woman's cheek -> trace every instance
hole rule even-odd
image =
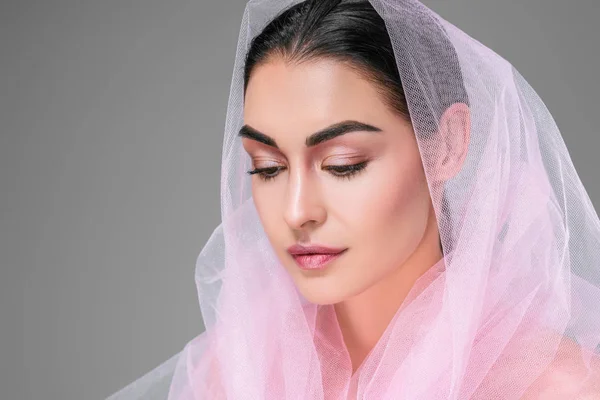
[[[365,237],[373,238],[382,244],[388,242],[396,243],[400,240],[407,245],[412,241],[411,235],[419,236],[421,230],[425,227],[429,210],[428,193],[424,188],[426,184],[422,179],[417,166],[390,163],[390,165],[385,166],[385,172],[370,181],[363,192],[362,202],[360,206],[363,211],[356,214],[360,220],[356,223],[363,228]]]

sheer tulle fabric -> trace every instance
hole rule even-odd
[[[467,102],[471,113],[471,130],[467,156],[460,172],[441,186],[430,185],[431,196],[444,199],[436,209],[445,256],[418,280],[382,337],[354,375],[332,306],[317,306],[304,300],[274,254],[259,221],[250,193],[249,160],[236,133],[243,124],[243,61],[251,39],[278,13],[299,1],[267,0],[249,2],[243,16],[227,113],[221,171],[222,221],[198,257],[195,276],[206,331],[187,344],[178,358],[168,393],[168,400],[227,399],[439,399],[600,398],[600,221],[575,169],[554,120],[539,97],[511,64],[415,0],[369,0],[387,24],[428,181],[437,181],[436,161],[441,153],[431,138],[436,132],[435,117],[454,101]],[[148,375],[135,391],[128,387],[113,398],[150,398],[151,386],[165,376],[165,369],[175,366],[173,360],[169,366]]]

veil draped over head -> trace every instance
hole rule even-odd
[[[241,26],[227,112],[222,158],[221,203],[222,219],[198,257],[195,278],[206,331],[188,343],[180,354],[114,395],[112,399],[309,399],[496,399],[545,398],[568,399],[600,398],[600,221],[574,167],[559,130],[541,99],[510,63],[415,0],[368,0],[383,19],[389,33],[432,198],[444,199],[434,205],[445,256],[420,277],[371,352],[354,373],[338,327],[333,305],[315,305],[304,299],[274,253],[259,220],[251,194],[251,179],[245,172],[251,165],[237,134],[243,123],[244,61],[252,39],[279,13],[300,1],[282,0],[252,0],[246,6]],[[470,111],[470,138],[461,170],[451,178],[439,176],[440,141],[430,140],[437,132],[437,119],[452,103],[466,103]]]

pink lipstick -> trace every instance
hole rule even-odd
[[[289,254],[293,257],[299,267],[304,270],[318,270],[323,269],[332,261],[337,258],[347,250],[347,248],[332,248],[316,245],[310,245],[304,246],[296,244],[297,245],[290,246],[287,250]]]

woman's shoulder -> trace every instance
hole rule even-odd
[[[550,365],[526,392],[522,400],[536,399],[555,400],[569,399],[584,400],[600,400],[600,354],[593,352],[582,347],[571,339],[565,337],[561,341],[554,359]]]

